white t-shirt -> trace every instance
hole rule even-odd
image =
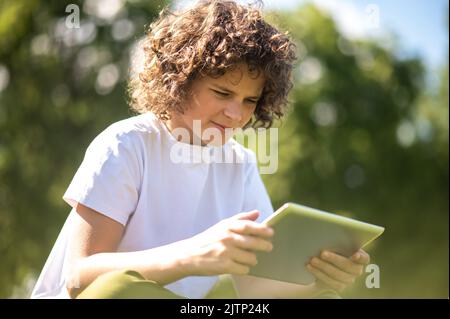
[[[79,202],[115,220],[125,226],[124,235],[118,247],[118,252],[128,252],[149,249],[192,237],[212,226],[221,220],[241,212],[258,209],[261,213],[257,221],[261,221],[274,211],[258,171],[255,154],[232,139],[220,147],[197,146],[178,142],[163,123],[149,112],[114,123],[97,136],[88,147],[83,161],[62,198],[73,207]],[[65,277],[68,240],[76,211],[72,209],[45,264],[32,293],[31,298],[69,298],[65,285]],[[169,290],[189,298],[203,298],[217,281],[218,276],[189,276],[165,286]],[[221,163],[218,157],[208,157],[216,160],[211,161],[198,150],[207,154],[232,154],[235,160],[231,163]]]

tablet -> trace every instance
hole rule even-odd
[[[270,252],[256,252],[258,264],[250,269],[249,275],[282,281],[306,285],[315,282],[315,277],[307,271],[306,266],[311,257],[318,256],[322,250],[328,250],[349,257],[381,235],[384,231],[383,227],[366,223],[349,218],[293,203],[286,203],[261,223],[271,226],[275,231],[272,241],[274,249]]]

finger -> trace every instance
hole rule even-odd
[[[331,278],[322,272],[320,270],[309,264],[307,266],[308,271],[313,274],[315,278],[333,289],[339,292],[340,292],[346,288],[346,286],[344,283],[337,281],[332,278]]]
[[[232,260],[231,259],[229,263],[228,272],[226,272],[230,274],[241,275],[246,275],[249,273],[250,269],[250,267],[236,262]]]
[[[259,237],[242,235],[238,234],[234,234],[231,238],[231,244],[239,248],[250,250],[262,251],[269,252],[273,249],[273,244],[268,240]]]
[[[366,252],[363,250],[361,249],[353,255],[351,256],[351,260],[359,264],[366,265],[368,265],[370,262],[370,255]]]
[[[255,210],[254,210],[247,212],[243,212],[235,215],[231,217],[232,219],[245,220],[252,220],[252,221],[256,220],[259,216],[259,211]]]
[[[350,274],[341,270],[335,266],[318,258],[312,258],[311,263],[314,267],[318,269],[330,277],[338,281],[342,282],[346,284],[350,284],[354,283],[355,278],[354,280],[355,275]]]
[[[273,236],[273,229],[263,224],[258,223],[250,221],[239,220],[232,223],[229,228],[232,231],[239,234],[246,235],[260,236],[261,237],[269,238]]]
[[[237,248],[230,248],[230,258],[234,261],[240,264],[251,267],[256,266],[257,262],[257,259],[255,253],[241,249]]]
[[[326,262],[330,263],[334,265],[344,272],[352,274],[358,276],[362,275],[363,271],[363,266],[359,264],[354,262],[348,258],[345,257],[338,254],[327,251],[325,251],[321,253],[320,258],[324,260]]]

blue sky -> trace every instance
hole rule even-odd
[[[433,0],[429,1],[419,0],[412,1],[404,0],[396,0],[392,1],[382,0],[378,0],[374,3],[379,3],[383,22],[389,27],[400,35],[402,41],[406,48],[416,51],[424,57],[428,65],[434,67],[443,63],[448,57],[446,53],[448,52],[448,31],[447,26],[448,20],[448,1],[444,0]]]

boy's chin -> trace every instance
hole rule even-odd
[[[218,147],[222,146],[228,142],[228,140],[232,137],[226,137],[224,136],[220,138],[216,138],[209,140],[202,140],[202,146]]]

